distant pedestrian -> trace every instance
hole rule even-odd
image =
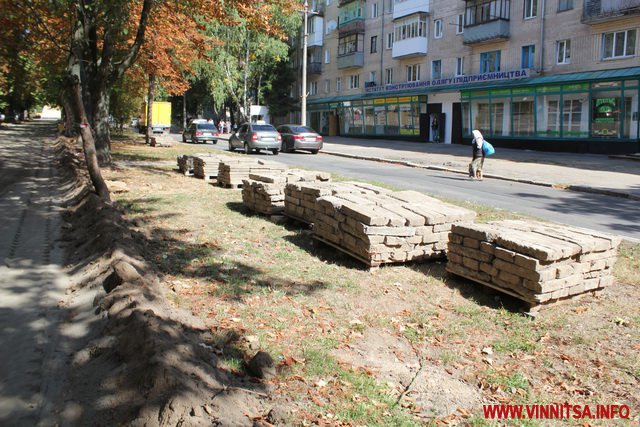
[[[483,151],[483,145],[484,139],[482,133],[478,130],[472,130],[473,137],[472,146],[472,160],[470,174],[470,178],[472,179],[483,180],[483,172],[482,172],[484,161],[485,155]]]
[[[432,139],[434,143],[439,143],[439,125],[438,120],[436,116],[434,116],[432,120],[431,126],[432,132]]]
[[[231,133],[231,122],[228,118],[225,124],[226,126],[226,133]]]
[[[221,119],[218,124],[218,130],[220,133],[224,133],[224,126],[225,124],[223,120]]]

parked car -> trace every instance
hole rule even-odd
[[[210,141],[214,144],[216,144],[218,140],[219,134],[217,127],[213,124],[204,122],[205,123],[193,123],[183,132],[182,137],[183,142],[187,142],[187,140],[193,143],[205,143]]]
[[[323,137],[320,135],[310,127],[294,124],[286,124],[278,127],[278,131],[282,136],[282,142],[281,151],[286,152],[292,152],[296,150],[307,150],[316,155],[323,146]]]
[[[234,151],[237,149],[243,149],[246,155],[254,151],[267,150],[271,151],[274,155],[278,155],[282,142],[282,137],[272,125],[260,123],[245,123],[234,133],[229,137],[229,150]]]

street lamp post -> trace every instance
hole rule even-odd
[[[302,87],[301,110],[301,125],[306,127],[306,113],[307,83],[307,56],[308,34],[308,4],[307,0],[305,0],[304,7],[304,20],[303,43],[303,48],[302,71]]]

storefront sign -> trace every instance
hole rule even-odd
[[[450,78],[439,79],[424,81],[408,82],[375,87],[369,87],[365,88],[365,93],[371,93],[393,91],[411,89],[442,87],[455,84],[464,84],[477,82],[520,79],[528,77],[527,70],[522,68],[522,70],[499,72],[461,76]]]

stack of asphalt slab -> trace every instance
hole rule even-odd
[[[198,178],[208,181],[217,179],[218,175],[219,167],[220,162],[229,157],[228,156],[209,153],[204,154],[198,154],[194,155],[193,160],[194,175]]]
[[[320,197],[317,201],[320,212],[315,214],[313,232],[315,238],[331,245],[372,267],[376,267],[382,264],[400,263],[446,257],[449,230],[454,224],[474,221],[476,212],[449,204],[414,191],[402,191],[400,192],[378,192],[374,194],[337,193],[333,195]]]
[[[481,224],[453,225],[448,248],[447,271],[476,282],[502,291],[528,303],[532,308],[555,300],[562,299],[586,292],[599,290],[613,283],[613,269],[617,255],[617,248],[621,241],[619,237],[584,229],[558,225],[550,225],[537,222],[515,221],[510,220]]]
[[[194,173],[193,156],[186,155],[182,155],[177,157],[177,165],[179,172],[183,174],[191,177]]]
[[[313,238],[329,244],[374,268],[382,264],[409,262],[444,257],[448,240],[448,234],[453,224],[475,220],[475,212],[455,206],[413,191],[395,192],[375,186],[356,182],[324,183],[303,183],[288,183],[285,190],[285,215],[304,222],[313,224]]]
[[[285,203],[284,214],[288,217],[306,224],[310,224],[314,223],[316,212],[319,212],[317,201],[320,197],[333,195],[337,193],[343,194],[352,193],[368,193],[375,194],[390,191],[381,188],[362,183],[352,182],[293,182],[287,184],[285,188]]]
[[[250,209],[256,212],[268,215],[272,215],[281,214],[285,208],[285,188],[288,183],[301,182],[326,182],[330,181],[330,174],[325,172],[297,170],[290,170],[283,174],[262,173],[264,174],[250,173],[248,179],[243,180],[242,192],[243,204]]]
[[[248,179],[251,172],[257,175],[264,174],[268,174],[278,176],[284,175],[288,168],[287,165],[272,161],[247,157],[234,157],[227,157],[219,163],[218,178],[219,185],[229,188],[237,188],[243,186],[243,180]]]

